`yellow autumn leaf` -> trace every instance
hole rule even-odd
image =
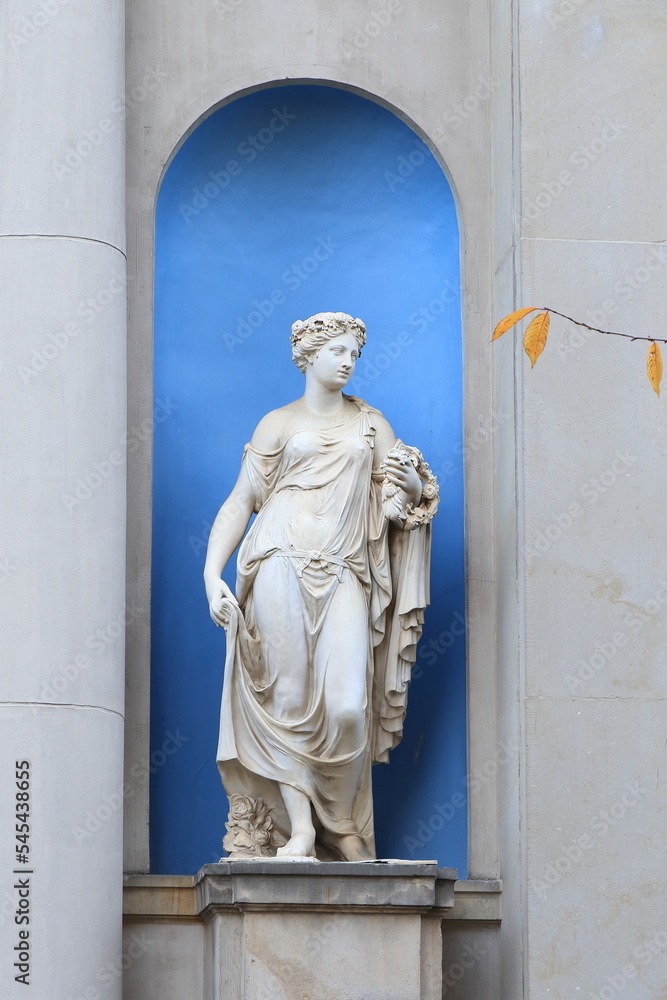
[[[660,396],[660,387],[663,371],[663,366],[661,350],[658,342],[652,341],[649,347],[647,359],[647,372],[649,380],[655,392]]]
[[[531,367],[535,365],[546,344],[549,329],[550,319],[548,312],[543,312],[533,319],[527,327],[524,338],[524,348],[531,361]]]
[[[492,339],[493,342],[497,339],[529,313],[536,310],[537,307],[528,307],[517,310],[504,318],[496,325]]]

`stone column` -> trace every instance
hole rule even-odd
[[[0,258],[2,420],[0,454],[3,499],[0,520],[0,624],[3,641],[0,668],[0,996],[21,997],[28,981],[31,1000],[104,997],[113,1000],[121,997],[121,857],[125,552],[126,294],[124,227],[124,7],[122,0],[41,0],[37,3],[7,0],[0,14],[0,91],[2,103]],[[16,909],[30,921],[16,923]]]

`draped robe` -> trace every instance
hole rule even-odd
[[[382,473],[373,467],[377,411],[355,397],[345,397],[355,404],[355,412],[334,426],[295,431],[276,452],[263,453],[246,444],[243,461],[256,498],[256,516],[239,549],[237,561],[237,597],[241,611],[230,604],[217,762],[226,792],[262,798],[270,809],[275,829],[287,840],[291,831],[278,783],[289,784],[307,794],[312,805],[318,836],[317,857],[330,857],[324,841],[335,844],[335,837],[356,833],[375,857],[370,769],[373,762],[387,761],[389,750],[401,740],[407,701],[407,688],[429,596],[430,524],[403,531],[387,521],[382,508]]]

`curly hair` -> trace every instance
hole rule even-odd
[[[297,320],[292,325],[291,341],[292,345],[292,359],[302,373],[307,372],[308,358],[315,354],[329,340],[350,333],[356,338],[360,353],[366,342],[366,326],[360,319],[354,319],[351,315],[340,312],[321,312],[305,320]]]

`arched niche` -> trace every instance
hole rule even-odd
[[[243,446],[261,415],[301,394],[302,376],[290,361],[289,334],[292,321],[325,309],[346,311],[365,319],[369,340],[349,389],[383,411],[402,439],[421,448],[441,481],[442,503],[433,531],[432,599],[411,687],[404,739],[387,764],[374,769],[376,832],[379,857],[435,858],[465,874],[467,868],[465,630],[461,323],[458,222],[451,186],[426,145],[392,112],[357,94],[337,88],[299,84],[259,90],[225,105],[205,119],[182,144],[163,177],[156,209],[151,694],[151,870],[156,873],[192,872],[220,855],[227,805],[214,762],[225,642],[208,617],[201,575],[209,526],[237,476]],[[232,565],[225,576],[233,586]]]

